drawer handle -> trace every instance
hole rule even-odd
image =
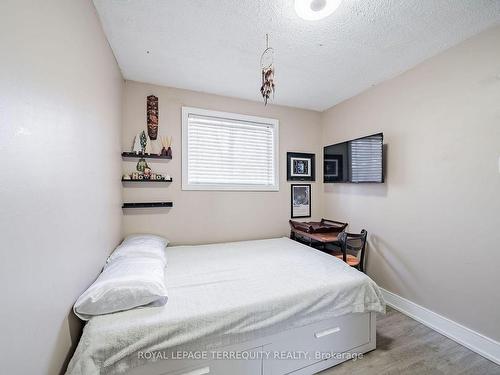
[[[319,338],[330,335],[336,333],[340,331],[340,327],[334,327],[336,328],[327,329],[327,330],[315,333],[315,337],[318,338]]]
[[[180,375],[203,375],[208,374],[210,373],[210,369],[209,366],[207,366],[202,368],[201,368],[189,371],[189,372],[183,373]]]

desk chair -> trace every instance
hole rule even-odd
[[[356,268],[362,272],[364,272],[364,260],[366,245],[367,235],[367,231],[363,229],[360,234],[355,234],[351,233],[343,232],[338,237],[340,246],[341,254],[333,253],[333,255],[342,260],[351,266]]]

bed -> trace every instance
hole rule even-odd
[[[167,274],[168,300],[165,306],[140,308],[94,317],[86,324],[81,339],[67,370],[67,375],[109,374],[152,375],[181,375],[226,374],[251,375],[312,374],[375,348],[375,330],[376,312],[385,312],[385,305],[379,288],[368,276],[350,267],[336,258],[286,238],[204,245],[167,247]]]

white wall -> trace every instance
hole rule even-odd
[[[74,300],[94,280],[106,257],[121,238],[121,198],[120,169],[122,77],[108,45],[91,2],[84,0],[50,0],[38,1],[2,0],[0,4],[0,159],[2,164],[0,182],[0,282],[1,288],[0,333],[1,372],[7,374],[58,374],[63,366],[73,340],[78,339],[79,323],[68,318]]]
[[[387,148],[386,184],[324,184],[325,217],[348,221],[353,232],[365,228],[369,231],[368,272],[380,286],[494,339],[499,340],[500,282],[500,173],[499,166],[500,144],[500,27],[485,32],[419,65],[415,68],[334,107],[323,114],[323,145],[383,131]]]
[[[173,183],[166,187],[138,186],[124,189],[124,201],[130,202],[139,201],[172,200],[175,204],[172,209],[147,210],[143,213],[134,214],[136,211],[124,215],[124,229],[126,233],[141,232],[150,232],[166,236],[175,244],[202,243],[267,238],[288,235],[290,212],[290,182],[286,181],[286,151],[308,152],[316,154],[316,182],[312,182],[312,218],[321,218],[322,172],[320,113],[287,107],[270,105],[266,106],[261,102],[257,102],[127,81],[125,87],[123,113],[124,125],[122,142],[123,150],[130,152],[134,137],[140,131],[146,129],[146,96],[153,94],[159,97],[159,134],[173,136],[173,159],[166,163],[149,162],[152,171],[167,172],[173,177]],[[279,119],[280,192],[181,191],[181,106],[187,106],[274,118]],[[137,161],[123,163],[124,172],[133,172]]]

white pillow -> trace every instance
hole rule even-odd
[[[107,264],[120,257],[141,256],[147,256],[159,258],[163,260],[166,265],[166,257],[165,250],[169,242],[168,240],[160,236],[148,234],[134,234],[126,237],[123,241],[108,258]]]
[[[167,300],[167,292],[165,282],[165,263],[159,258],[147,256],[138,256],[126,257],[122,256],[112,260],[107,265],[97,279],[78,299],[74,306],[74,313],[83,320],[89,320],[92,316],[112,313],[150,304],[159,305],[165,304]]]

